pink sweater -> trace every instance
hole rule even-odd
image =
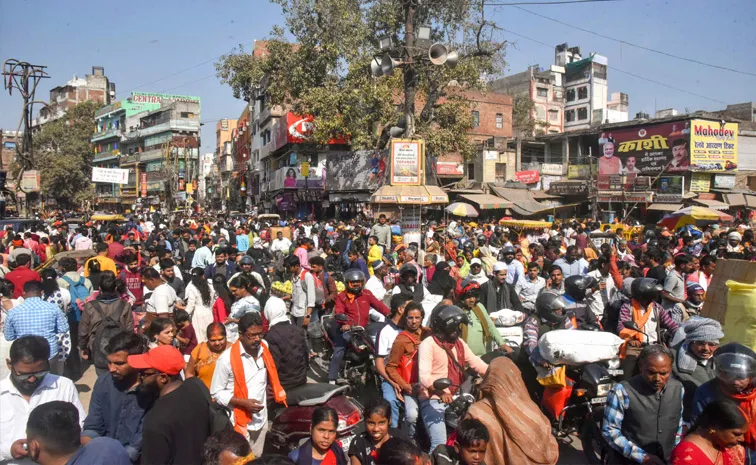
[[[419,381],[425,392],[420,395],[420,399],[427,399],[427,389],[432,388],[433,383],[438,379],[448,377],[448,356],[444,349],[437,344],[432,337],[428,337],[420,343],[418,350],[418,367]],[[464,348],[464,358],[468,366],[482,376],[486,373],[489,366],[477,356],[473,354],[467,344],[463,341],[461,341]],[[456,356],[456,350],[452,348],[452,353]],[[434,395],[430,398],[438,399],[439,397]]]

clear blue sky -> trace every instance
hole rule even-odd
[[[202,97],[202,120],[208,122],[202,133],[203,151],[213,151],[215,119],[239,116],[244,103],[233,98],[229,88],[221,86],[214,74],[213,60],[242,42],[249,49],[254,39],[264,39],[274,24],[281,22],[280,9],[264,0],[251,0],[235,2],[158,0],[125,2],[29,0],[0,0],[0,60],[15,58],[47,66],[51,78],[42,83],[37,97],[47,100],[49,88],[63,84],[75,74],[83,76],[95,65],[104,66],[107,75],[117,84],[117,98],[125,98],[133,90],[194,95]],[[529,6],[529,10],[619,39],[706,62],[756,73],[756,0],[627,0],[614,3]],[[504,31],[501,36],[516,43],[508,49],[508,72],[516,74],[532,64],[549,65],[553,60],[553,45],[565,42],[581,46],[584,54],[595,51],[608,57],[610,66],[723,102],[737,103],[756,99],[756,78],[688,63],[624,45],[544,19],[512,7],[494,7],[487,12],[503,29],[541,41],[549,47]],[[673,107],[681,110],[720,109],[722,104],[646,81],[609,69],[609,90],[629,93],[631,113]],[[5,90],[0,97],[0,128],[16,129],[22,100],[16,93],[10,98]]]

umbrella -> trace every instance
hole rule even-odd
[[[667,227],[673,231],[687,225],[696,225],[720,222],[728,222],[733,220],[732,216],[722,212],[703,207],[695,206],[690,206],[666,215],[659,221],[658,225]]]
[[[445,211],[453,215],[463,217],[478,217],[479,215],[477,211],[473,206],[466,203],[456,202],[449,205],[445,208]]]

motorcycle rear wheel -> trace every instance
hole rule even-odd
[[[600,422],[593,421],[590,417],[586,417],[583,422],[579,435],[583,451],[590,465],[599,465],[603,463],[602,461],[606,446],[600,431]]]

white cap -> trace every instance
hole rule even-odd
[[[493,272],[497,272],[508,269],[507,268],[507,264],[503,262],[498,261],[494,263],[493,268]]]
[[[470,267],[471,266],[475,264],[483,266],[481,260],[477,258],[473,258],[470,263]]]

